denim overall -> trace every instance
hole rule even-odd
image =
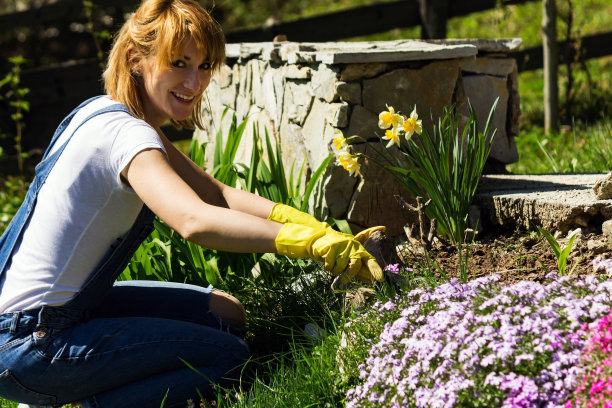
[[[165,407],[185,407],[188,399],[198,400],[197,388],[205,397],[213,392],[210,382],[224,384],[223,378],[233,370],[238,369],[249,356],[249,349],[242,340],[226,331],[227,325],[209,311],[210,289],[185,284],[139,281],[114,283],[126,266],[134,252],[153,229],[153,213],[144,205],[131,229],[114,243],[79,292],[66,304],[58,307],[44,306],[36,309],[0,315],[0,397],[24,403],[57,406],[79,400],[85,407],[140,408],[159,407],[165,397]],[[0,279],[36,203],[37,194],[71,137],[51,155],[51,148],[79,110],[96,97],[80,105],[62,121],[40,163],[36,167],[36,175],[19,210],[0,239]],[[109,112],[128,111],[122,104],[114,104],[90,114],[77,128],[93,117]]]

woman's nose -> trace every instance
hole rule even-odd
[[[184,86],[189,89],[194,90],[196,90],[200,88],[202,82],[199,74],[198,70],[190,70],[187,74],[187,75],[184,82]]]

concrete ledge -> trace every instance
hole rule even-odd
[[[534,229],[537,225],[548,230],[559,230],[564,233],[572,229],[580,227],[600,232],[603,222],[612,218],[612,200],[598,200],[592,188],[597,181],[605,177],[607,173],[597,173],[595,174],[558,174],[536,175],[487,175],[482,178],[474,203],[480,209],[481,221],[486,228],[487,223],[510,229]]]

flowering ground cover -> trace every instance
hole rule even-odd
[[[589,339],[583,353],[580,364],[583,375],[573,394],[565,404],[565,408],[578,407],[585,407],[590,408],[603,406],[605,408],[612,407],[612,316],[610,314],[587,326],[582,328],[587,331]]]
[[[543,282],[521,281],[511,284],[500,282],[500,275],[492,275],[461,283],[455,279],[432,289],[416,289],[394,300],[377,303],[371,310],[348,325],[347,335],[353,338],[368,337],[368,326],[371,343],[366,361],[357,367],[360,381],[347,392],[347,407],[562,407],[584,377],[585,368],[581,364],[583,351],[589,337],[588,324],[607,315],[612,304],[612,281],[602,280],[593,275],[571,277],[550,273]],[[372,336],[372,320],[384,325],[378,338]]]

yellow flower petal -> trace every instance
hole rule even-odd
[[[342,149],[347,147],[348,145],[347,141],[342,133],[338,131],[337,136],[333,138],[333,142],[336,149],[338,150],[342,150]]]
[[[396,127],[400,126],[403,121],[403,119],[401,115],[395,112],[394,108],[390,106],[387,106],[388,111],[384,111],[379,114],[379,120],[378,124],[379,128],[383,129],[387,129],[391,127]]]
[[[388,148],[395,144],[399,146],[400,144],[398,129],[394,128],[392,129],[388,129],[385,133],[385,137],[384,135],[382,139],[389,140],[389,143],[385,146]]]
[[[342,151],[337,157],[338,163],[352,176],[356,175],[360,169],[360,165],[358,161],[358,155],[352,155],[346,151]]]
[[[422,120],[418,119],[418,115],[416,111],[416,106],[411,113],[410,117],[405,120],[402,127],[404,131],[407,141],[411,137],[414,132],[421,134],[422,132]]]
[[[358,157],[353,156],[345,168],[349,173],[349,175],[354,176],[359,173],[360,169],[360,165],[358,162]]]
[[[414,130],[419,136],[422,132],[422,122],[419,118],[416,109],[416,105],[411,113],[410,119],[414,120]]]
[[[338,163],[343,166],[344,169],[347,170],[348,165],[352,157],[352,155],[346,151],[342,151],[337,157]]]

